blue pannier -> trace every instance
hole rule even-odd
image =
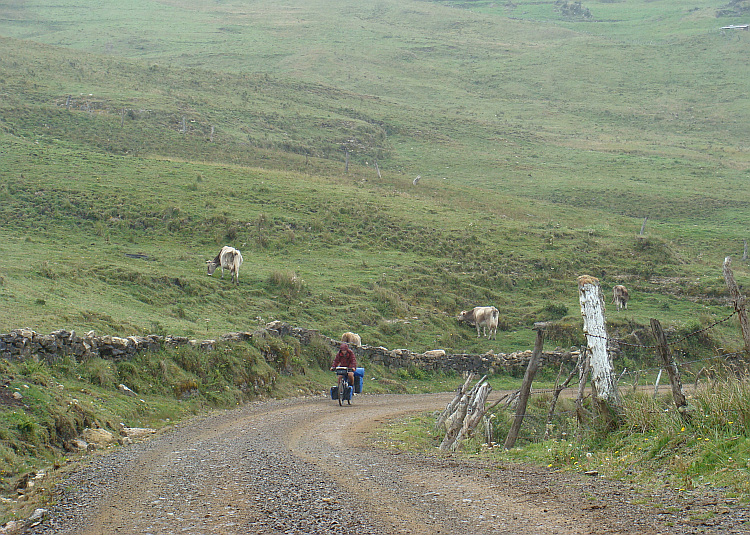
[[[362,393],[363,387],[363,381],[365,370],[363,367],[355,368],[354,377],[354,392],[358,394]]]

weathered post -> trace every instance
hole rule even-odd
[[[604,417],[608,426],[615,424],[615,415],[619,410],[620,402],[612,360],[607,348],[608,337],[606,330],[604,311],[605,305],[598,279],[587,275],[578,277],[579,300],[584,323],[583,328],[591,355],[590,361],[592,377],[592,382],[595,392],[594,400],[598,414]]]
[[[682,389],[682,385],[681,380],[677,366],[669,348],[666,337],[659,321],[652,318],[650,321],[651,327],[657,342],[657,348],[662,360],[663,367],[667,370],[671,385],[673,396],[677,410],[684,418],[688,418],[687,409],[687,401]]]
[[[544,329],[548,323],[534,323],[534,329],[537,333],[533,352],[523,379],[518,402],[516,406],[516,412],[515,417],[508,434],[504,446],[506,450],[514,447],[516,441],[523,421],[529,399],[531,386],[535,375],[538,369],[543,348],[544,334]]]
[[[745,343],[745,351],[750,353],[750,326],[748,322],[747,312],[745,307],[746,303],[746,298],[740,292],[731,269],[731,258],[727,256],[724,261],[723,268],[723,273],[728,289],[733,300],[734,307],[738,314],[739,318],[742,335]]]

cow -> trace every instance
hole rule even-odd
[[[221,266],[222,272],[221,278],[223,278],[224,273],[224,269],[229,269],[232,278],[232,282],[238,284],[238,279],[239,269],[243,262],[242,256],[239,250],[229,246],[223,246],[219,254],[213,260],[207,261],[207,272],[209,276],[213,274],[217,267]]]
[[[349,344],[350,346],[361,347],[361,338],[358,334],[351,332],[346,332],[342,334],[341,341]]]
[[[485,337],[487,337],[489,332],[489,338],[496,338],[496,333],[498,325],[499,315],[498,309],[493,306],[478,306],[469,311],[463,311],[458,315],[458,320],[467,322],[476,326],[478,338],[482,335],[479,333],[483,331]]]
[[[621,285],[615,285],[613,288],[613,298],[612,303],[616,304],[617,310],[623,309],[627,309],[627,303],[629,299],[629,295],[628,291],[625,286]]]

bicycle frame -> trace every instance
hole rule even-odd
[[[345,398],[347,387],[353,390],[353,385],[349,384],[348,374],[349,372],[348,368],[340,366],[334,369],[338,377],[338,397],[339,405],[343,405],[343,400],[346,399],[348,404],[351,404],[351,394]]]

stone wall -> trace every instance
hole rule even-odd
[[[504,370],[510,373],[524,373],[532,354],[531,350],[509,353],[461,354],[448,354],[442,350],[434,350],[423,353],[416,353],[406,349],[396,349],[390,350],[384,347],[364,345],[360,347],[351,347],[358,358],[364,357],[370,362],[393,369],[404,368],[418,368],[426,371],[457,372],[472,372],[483,375],[497,373]],[[304,346],[315,336],[319,336],[331,344],[333,349],[337,349],[341,342],[320,334],[316,331],[299,328],[278,321],[267,324],[266,329],[275,335],[296,337]],[[542,353],[542,366],[546,363],[557,366],[562,362],[576,362],[579,354],[578,349],[547,351]]]
[[[39,334],[29,329],[16,329],[7,334],[0,334],[0,358],[11,360],[21,360],[32,357],[52,362],[67,356],[80,360],[98,357],[114,361],[128,360],[139,351],[157,351],[163,348],[187,345],[209,351],[214,349],[217,340],[196,340],[183,337],[155,335],[120,337],[106,335],[98,337],[92,330],[81,336],[74,331],[59,330],[47,335]],[[511,373],[523,373],[531,356],[531,350],[510,353],[460,354],[448,354],[441,349],[418,354],[407,349],[388,349],[383,346],[364,346],[352,348],[358,358],[393,369],[404,368],[415,368],[427,371],[488,374],[496,373],[504,370]],[[328,342],[333,350],[338,349],[339,341],[322,335],[317,331],[292,326],[282,322],[276,321],[266,325],[265,330],[259,331],[275,336],[290,336],[299,340],[300,344],[306,345],[318,336]],[[560,362],[571,361],[576,362],[578,350],[543,352],[542,361],[559,367]],[[222,341],[239,343],[250,339],[258,333],[234,332],[221,336]]]

